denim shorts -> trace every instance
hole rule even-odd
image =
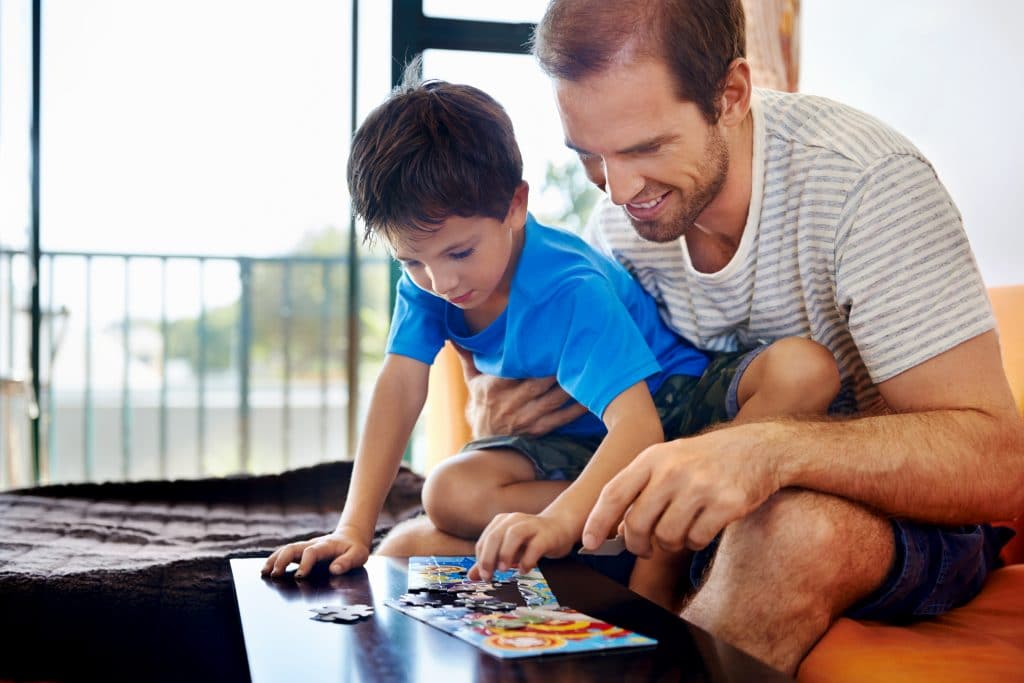
[[[984,524],[954,527],[937,526],[894,518],[891,522],[894,540],[894,557],[891,568],[879,588],[847,610],[844,615],[855,619],[899,622],[940,615],[969,601],[979,592],[991,571],[1000,566],[999,552],[1015,533],[1009,528]],[[700,586],[712,562],[721,535],[708,546],[694,554],[690,570],[690,581],[695,586]]]

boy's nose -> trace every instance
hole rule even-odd
[[[452,272],[445,269],[437,269],[430,274],[434,292],[441,296],[445,296],[453,292],[458,284],[458,277]]]

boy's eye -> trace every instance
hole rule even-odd
[[[413,269],[418,267],[421,265],[418,261],[412,260],[402,260],[400,263],[404,268],[409,269]]]
[[[456,260],[462,260],[467,258],[473,254],[475,249],[470,248],[465,250],[451,253],[450,257]]]

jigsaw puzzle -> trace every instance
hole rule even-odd
[[[408,573],[408,593],[395,600],[385,601],[386,605],[465,641],[496,657],[513,658],[598,651],[621,648],[651,647],[657,644],[655,640],[610,624],[567,607],[559,605],[541,572],[536,569],[521,575],[514,571],[498,572],[492,582],[469,581],[466,574],[475,561],[472,556],[410,557]]]

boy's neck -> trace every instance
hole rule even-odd
[[[525,241],[526,231],[525,227],[513,233],[513,242],[509,260],[500,284],[488,300],[475,308],[463,312],[465,321],[471,332],[478,333],[495,321],[504,312],[508,305],[511,286]]]

